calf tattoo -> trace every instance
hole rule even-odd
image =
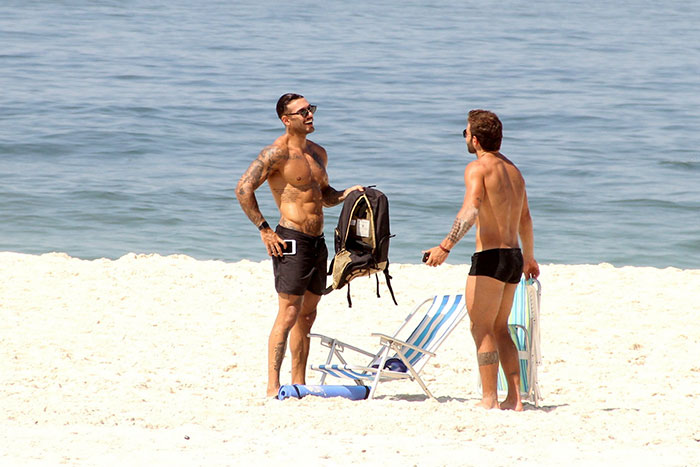
[[[484,366],[498,363],[499,359],[497,350],[492,352],[477,353],[478,366]]]
[[[280,371],[286,348],[286,342],[279,343],[274,349],[274,363],[273,363],[275,371],[278,372]]]

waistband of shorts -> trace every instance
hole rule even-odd
[[[496,252],[504,252],[521,253],[521,248],[494,248],[496,249],[492,249],[477,251],[474,253],[475,255],[482,254],[487,254],[491,253],[492,254]]]
[[[296,230],[283,227],[278,224],[275,231],[281,236],[283,236],[287,239],[294,239],[299,241],[303,241],[314,242],[320,240],[324,240],[325,238],[324,234],[317,236],[310,235]]]

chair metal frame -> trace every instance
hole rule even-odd
[[[393,335],[372,332],[372,337],[379,337],[380,350],[373,353],[334,338],[319,334],[309,334],[309,337],[320,339],[322,345],[330,349],[324,365],[311,365],[310,369],[323,372],[320,384],[324,384],[327,374],[336,377],[353,379],[357,385],[364,385],[366,380],[373,381],[368,399],[373,399],[378,386],[381,382],[405,379],[416,381],[429,398],[436,399],[419,374],[429,359],[436,356],[436,351],[467,314],[465,298],[463,294],[445,295],[435,296],[425,300],[416,306]],[[413,342],[399,339],[398,335],[418,316],[418,312],[429,302],[430,305],[409,337]],[[342,352],[349,350],[370,358],[370,362],[364,366],[349,365]],[[399,358],[407,368],[407,372],[398,372],[383,368],[392,350],[396,353],[391,358]],[[416,345],[421,337],[425,339],[428,329],[431,335],[424,345]],[[436,322],[436,314],[441,317],[436,329],[429,326]],[[341,364],[331,364],[335,357]]]

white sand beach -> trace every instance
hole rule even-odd
[[[187,256],[127,255],[117,260],[79,260],[63,254],[30,255],[0,252],[0,414],[0,465],[242,465],[254,462],[320,465],[657,465],[680,466],[700,464],[700,271],[600,265],[542,265],[541,345],[543,362],[538,372],[543,399],[539,408],[526,404],[524,412],[486,411],[473,407],[480,397],[476,387],[476,360],[468,323],[465,319],[423,371],[437,402],[428,399],[413,381],[381,385],[374,401],[310,397],[280,401],[265,398],[267,338],[277,307],[270,262],[198,261]],[[323,298],[314,330],[371,348],[377,347],[371,332],[391,332],[417,302],[437,292],[462,293],[468,268],[463,266],[390,265],[398,306],[394,305],[384,284],[380,285],[381,298],[375,297],[375,279],[359,278],[352,282],[353,307],[348,309],[344,289]],[[321,362],[325,352],[313,341],[310,362]],[[289,357],[283,365],[283,383],[289,383]],[[320,375],[310,374],[308,384],[318,384]]]

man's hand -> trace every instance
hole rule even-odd
[[[277,233],[270,228],[264,228],[260,233],[261,238],[267,250],[268,256],[282,256],[282,251],[284,247],[284,240],[277,235]]]
[[[363,186],[361,185],[356,185],[351,187],[344,190],[342,197],[342,201],[343,200],[353,191],[358,190],[361,192],[365,191]]]
[[[448,256],[448,253],[444,251],[438,246],[433,247],[427,250],[423,251],[424,254],[428,252],[429,256],[425,264],[432,267],[436,267],[444,263]]]
[[[536,262],[534,258],[526,258],[524,262],[523,271],[523,275],[524,273],[526,279],[536,278],[540,275],[539,266],[537,262]]]

